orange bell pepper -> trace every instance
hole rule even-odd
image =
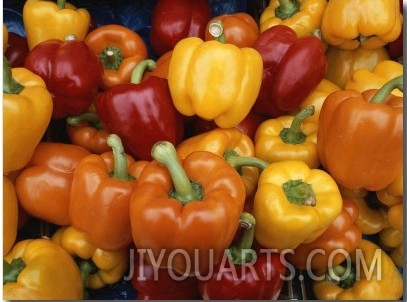
[[[166,52],[155,61],[155,65],[154,69],[150,70],[148,69],[144,72],[142,80],[144,81],[146,79],[151,76],[155,76],[163,78],[168,79],[168,76],[169,66],[171,59],[173,50],[169,50],[171,51]]]
[[[17,195],[15,189],[14,184],[11,179],[7,176],[3,174],[3,256],[9,252],[14,244],[17,238],[18,220],[18,204]]]
[[[137,64],[148,57],[148,52],[147,47],[140,35],[134,31],[122,25],[116,24],[110,24],[101,26],[89,33],[85,38],[85,42],[96,55],[98,55],[102,63],[104,70],[102,77],[102,85],[104,89],[119,84],[130,83],[131,78],[131,74]]]

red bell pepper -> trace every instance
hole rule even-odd
[[[23,67],[24,65],[25,60],[29,52],[28,44],[26,38],[18,34],[9,31],[8,36],[8,43],[7,48],[5,54],[5,56],[8,60],[12,68],[19,67]]]
[[[96,101],[96,110],[105,129],[110,133],[115,133],[122,139],[126,152],[139,159],[147,160],[151,160],[151,148],[158,140],[167,140],[174,144],[178,144],[182,140],[184,132],[183,120],[181,115],[175,108],[173,104],[168,86],[168,81],[163,78],[153,76],[141,81],[142,76],[146,68],[154,69],[154,61],[150,60],[146,60],[139,63],[133,72],[132,76],[131,83],[116,85],[101,93]]]
[[[103,69],[99,59],[83,41],[68,38],[67,40],[52,39],[41,42],[34,47],[26,57],[25,67],[43,78],[46,84],[48,89],[53,95],[53,119],[61,119],[69,115],[76,115],[84,112],[91,104],[98,91],[101,80]]]
[[[262,82],[259,94],[254,106],[254,110],[271,117],[277,117],[291,111],[299,109],[300,104],[306,97],[319,83],[324,77],[327,71],[327,59],[324,53],[324,49],[322,41],[314,35],[307,35],[299,38],[293,29],[284,25],[276,25],[261,33],[259,37],[253,46],[260,54],[263,60],[264,65]]]
[[[172,50],[177,42],[184,38],[193,36],[198,37],[204,40],[205,34],[206,26],[212,16],[211,7],[208,0],[196,0],[192,1],[188,0],[158,0],[153,10],[150,37],[150,42],[153,50],[156,55],[160,56],[168,51]]]

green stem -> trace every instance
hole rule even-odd
[[[57,7],[62,10],[63,9],[65,9],[65,6],[66,0],[57,0]]]
[[[328,270],[327,276],[326,277],[327,281],[328,281],[337,285],[340,287],[345,289],[353,287],[353,286],[356,281],[356,275],[352,268],[347,268],[341,265],[335,265],[337,266],[330,267]]]
[[[183,204],[196,200],[201,200],[203,197],[203,192],[202,187],[198,183],[191,181],[188,177],[179,160],[177,152],[173,144],[167,141],[157,141],[152,148],[152,157],[158,162],[164,165],[167,169],[170,174],[174,187],[174,191],[169,193],[169,195],[178,200]]]
[[[237,152],[231,149],[227,149],[224,153],[223,156],[228,163],[235,169],[239,172],[243,166],[250,166],[259,168],[262,171],[270,164],[259,158],[255,157],[244,157],[237,154]]]
[[[127,165],[127,160],[123,145],[121,140],[119,136],[115,134],[110,134],[107,138],[107,144],[112,148],[114,159],[114,169],[110,176],[121,180],[126,181],[133,180],[134,178],[130,175],[128,174]]]
[[[279,5],[275,10],[275,16],[283,20],[287,19],[291,17],[299,11],[301,5],[299,1],[297,0],[279,0]]]
[[[96,273],[99,269],[91,259],[85,259],[87,260],[81,259],[77,259],[76,261],[80,271],[83,284],[84,294],[83,292],[84,298],[84,299],[88,299],[89,295],[89,294],[86,289],[87,281],[90,275]]]
[[[153,71],[156,67],[156,63],[154,60],[150,59],[146,59],[138,63],[134,69],[133,70],[131,76],[131,83],[138,84],[142,81],[143,76],[146,70],[151,71]]]
[[[283,142],[287,144],[294,144],[292,145],[304,143],[303,142],[305,141],[307,137],[305,133],[301,130],[301,126],[304,120],[308,117],[314,114],[316,108],[312,105],[306,107],[297,114],[294,118],[291,124],[290,128],[283,128],[279,135]]]
[[[226,38],[224,32],[224,27],[223,23],[219,20],[215,20],[210,23],[208,28],[209,32],[214,38],[216,40],[222,43],[224,43],[226,42]]]
[[[394,89],[399,89],[402,93],[403,91],[403,75],[399,75],[401,76],[396,77],[389,81],[380,88],[373,97],[370,102],[373,103],[384,103],[389,95]]]
[[[99,130],[103,130],[104,129],[103,125],[100,120],[97,113],[95,112],[87,112],[74,116],[68,116],[66,120],[67,124],[71,125],[72,126],[78,126],[82,121],[86,121],[90,123],[93,127]]]
[[[11,66],[9,62],[6,58],[7,57],[3,56],[3,93],[10,94],[19,94],[24,88],[25,87],[13,79]]]
[[[109,46],[105,48],[104,48],[102,52],[99,54],[99,58],[102,64],[104,69],[111,70],[118,70],[121,64],[124,59],[123,55],[120,49],[120,48],[113,46]]]
[[[311,185],[301,180],[289,180],[283,184],[283,189],[286,196],[289,201],[294,204],[299,205],[316,206],[316,197]]]
[[[9,264],[6,260],[3,259],[3,285],[7,283],[9,283],[16,282],[18,277],[21,272],[26,266],[25,262],[20,258],[15,258],[17,259],[13,259]]]

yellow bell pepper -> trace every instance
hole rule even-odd
[[[326,279],[313,281],[312,286],[313,292],[317,300],[397,300],[401,298],[403,294],[403,279],[401,274],[387,253],[374,243],[363,238],[361,242],[355,251],[350,254],[350,266],[356,266],[355,273],[350,273],[346,267],[342,266],[335,266],[325,271]]]
[[[60,246],[70,254],[73,258],[78,259],[78,263],[82,276],[85,288],[98,289],[110,284],[113,284],[122,279],[129,266],[129,252],[128,248],[115,251],[106,251],[96,247],[91,241],[89,237],[84,233],[71,226],[60,227],[52,236],[51,240]]]
[[[321,26],[321,30],[322,38],[330,45],[336,46],[343,49],[355,49],[361,46],[368,49],[372,49],[385,46],[388,43],[397,39],[401,32],[402,28],[403,18],[400,9],[399,0],[330,0],[326,6],[323,16]]]
[[[220,128],[230,128],[239,124],[249,113],[257,98],[262,80],[263,62],[259,53],[253,48],[240,48],[233,44],[223,43],[216,40],[206,41],[196,37],[188,37],[178,42],[173,51],[169,67],[168,82],[173,102],[177,110],[184,115],[189,116],[196,115],[207,120],[213,120]]]
[[[8,300],[81,300],[83,297],[83,285],[80,272],[73,258],[62,248],[48,239],[27,239],[17,242],[12,249],[3,259],[3,299]]]
[[[396,265],[400,267],[404,267],[404,245],[403,243],[399,245],[391,251],[390,252],[390,256],[393,261],[395,264]]]
[[[362,92],[369,89],[379,89],[385,84],[392,79],[403,74],[403,65],[393,60],[385,60],[380,62],[371,70],[364,68],[359,69],[355,71],[345,85],[345,89],[353,89]],[[394,89],[391,93],[398,96],[403,96],[403,92],[398,89]]]
[[[50,122],[53,108],[52,96],[48,90],[43,79],[26,68],[20,67],[11,69],[9,63],[4,58],[3,69],[3,172],[5,173],[21,169],[28,163],[32,156],[36,147],[43,136]]]
[[[322,234],[342,211],[342,197],[336,183],[328,173],[319,169],[310,169],[305,163],[298,160],[287,160],[269,164],[260,175],[257,190],[254,197],[254,205],[253,214],[256,218],[257,222],[255,233],[256,240],[263,246],[267,248],[277,249],[281,252],[287,249],[295,249],[299,244],[311,242]]]
[[[263,32],[273,26],[280,24],[290,27],[296,32],[298,37],[313,33],[316,30],[320,28],[324,11],[328,1],[324,0],[271,0],[268,5],[261,14],[259,23],[260,25],[260,32]]]
[[[17,196],[14,185],[11,179],[7,176],[3,174],[3,256],[9,252],[13,246],[15,242],[17,237],[18,223],[18,203]]]
[[[71,34],[75,35],[77,40],[84,40],[89,30],[90,24],[90,15],[87,9],[81,8],[77,8],[64,0],[57,0],[57,2],[42,0],[27,0],[24,5],[23,10],[23,21],[27,39],[28,46],[30,50],[36,45],[41,42],[50,39],[54,39],[65,40],[66,36]]]

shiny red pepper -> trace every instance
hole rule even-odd
[[[56,39],[52,39],[41,42],[34,47],[27,56],[24,67],[42,77],[53,96],[53,119],[61,119],[69,115],[76,115],[84,112],[91,104],[98,91],[103,71],[103,68],[98,57],[92,52],[85,42],[74,39],[65,41]]]
[[[156,55],[160,56],[168,51],[172,50],[177,42],[184,38],[193,36],[198,37],[204,40],[205,34],[206,26],[212,16],[210,4],[208,0],[196,0],[192,1],[188,0],[158,0],[153,10],[150,37],[150,42],[153,50]]]
[[[19,67],[23,67],[25,62],[26,56],[28,55],[29,51],[27,40],[26,38],[18,34],[9,31],[8,36],[8,43],[7,48],[5,54],[5,56],[8,60],[12,68]]]
[[[151,148],[158,140],[165,140],[177,145],[182,140],[184,133],[183,119],[181,115],[175,108],[173,104],[166,79],[154,76],[151,76],[141,82],[142,75],[146,68],[153,69],[154,61],[150,60],[146,60],[139,63],[136,67],[132,75],[131,83],[115,85],[100,94],[96,101],[96,110],[104,127],[108,132],[117,134],[121,139],[125,149],[129,154],[138,159],[147,160],[151,160]]]
[[[306,97],[319,83],[324,77],[327,71],[327,62],[322,41],[315,36],[309,35],[298,38],[296,33],[290,27],[283,25],[276,25],[261,33],[259,37],[253,46],[260,54],[263,60],[264,67],[263,72],[263,79],[258,98],[254,106],[254,110],[271,117],[277,117],[293,110],[299,109],[300,104]]]

